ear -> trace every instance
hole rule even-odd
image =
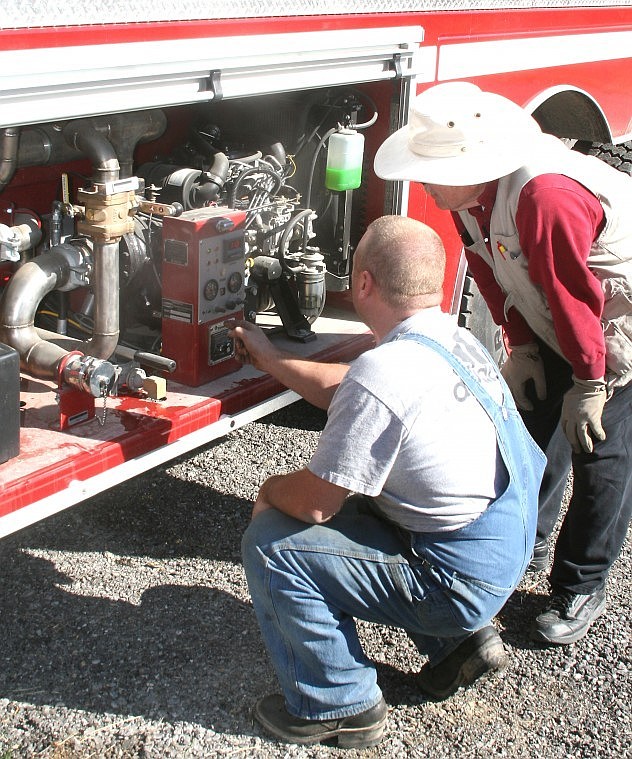
[[[366,270],[362,270],[357,277],[357,293],[359,297],[364,298],[368,297],[373,291],[375,287],[375,281],[370,271]]]

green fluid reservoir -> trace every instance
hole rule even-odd
[[[361,184],[364,143],[364,136],[352,129],[342,129],[329,137],[325,180],[326,188],[335,191],[344,191],[358,188]]]

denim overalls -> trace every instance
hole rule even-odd
[[[524,573],[532,552],[537,518],[538,494],[546,459],[526,430],[509,390],[498,372],[504,391],[503,405],[498,404],[466,365],[439,343],[423,335],[404,332],[398,339],[414,340],[438,352],[460,377],[469,391],[479,402],[495,425],[498,444],[509,479],[506,489],[475,521],[452,533],[411,533],[411,548],[438,583],[453,594],[455,621],[467,631],[479,628],[481,615],[491,618],[500,610]],[[464,430],[464,434],[471,434],[475,445],[475,431]],[[445,634],[445,628],[438,628],[434,634]],[[455,462],[467,468],[467,461]],[[520,543],[516,544],[516,536],[520,536]]]
[[[291,714],[307,719],[334,719],[355,715],[375,706],[382,697],[374,667],[363,651],[356,629],[355,618],[405,629],[420,651],[434,663],[442,660],[475,630],[485,626],[503,605],[519,581],[531,555],[536,525],[538,489],[545,459],[526,431],[505,384],[505,405],[498,406],[467,368],[441,345],[423,336],[404,333],[398,339],[415,340],[441,353],[459,375],[470,392],[481,402],[498,430],[498,443],[509,475],[507,489],[477,520],[454,533],[409,533],[377,514],[371,498],[351,496],[338,514],[324,524],[310,525],[272,509],[260,513],[249,525],[242,540],[242,555],[248,584],[261,632]],[[475,430],[463,430],[475,438]],[[454,466],[468,466],[466,460]]]

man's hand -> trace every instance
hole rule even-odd
[[[287,387],[297,393],[310,403],[321,409],[327,409],[336,390],[349,368],[347,364],[329,363],[314,361],[280,349],[274,346],[259,327],[247,321],[227,319],[226,324],[229,329],[229,336],[233,338],[235,343],[235,357],[243,363],[251,363],[256,369],[270,374]]]
[[[229,329],[229,336],[234,339],[235,347],[235,357],[244,364],[252,364],[257,370],[268,371],[271,361],[280,356],[281,352],[272,345],[261,328],[249,322],[242,320],[228,319],[225,324]]]
[[[601,423],[602,415],[607,396],[606,386],[603,378],[595,380],[581,380],[573,376],[573,385],[564,396],[560,422],[563,430],[575,453],[579,453],[583,450],[589,453],[593,451],[593,438],[605,441],[606,435]]]
[[[251,516],[251,519],[253,519],[259,514],[270,509],[274,508],[263,496],[260,491],[254,504]]]
[[[520,346],[512,346],[510,354],[501,369],[501,373],[510,389],[518,408],[528,411],[533,410],[533,404],[527,397],[525,393],[525,385],[529,380],[533,380],[537,398],[543,401],[546,397],[546,382],[543,363],[540,356],[537,344],[533,343],[528,343]]]

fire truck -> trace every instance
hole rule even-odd
[[[532,113],[543,129],[567,141],[569,148],[597,153],[623,170],[632,170],[632,6],[620,3],[515,0],[297,1],[291,11],[281,2],[183,0],[177,3],[82,0],[74,3],[3,0],[0,38],[0,535],[11,533],[207,443],[298,399],[274,379],[236,361],[226,321],[233,316],[259,323],[274,342],[307,358],[348,362],[372,345],[371,335],[354,314],[349,297],[350,261],[367,223],[384,213],[409,215],[429,223],[441,233],[449,253],[442,307],[497,351],[503,344],[470,280],[450,218],[429,204],[420,186],[379,181],[372,170],[374,153],[386,137],[404,124],[414,94],[440,81],[467,80],[511,98]]]

